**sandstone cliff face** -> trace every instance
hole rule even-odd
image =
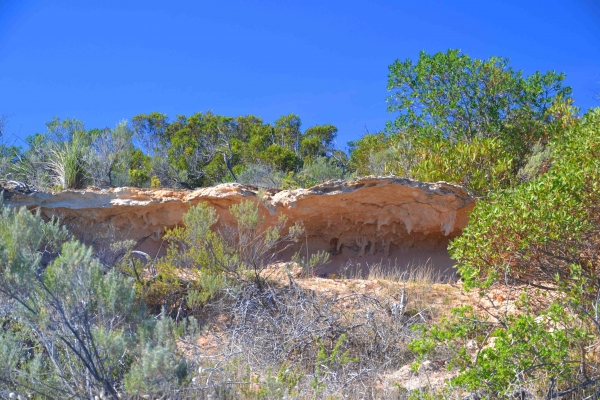
[[[191,191],[175,190],[122,188],[99,190],[66,191],[54,193],[37,192],[26,194],[15,191],[5,191],[5,204],[12,206],[24,206],[30,209],[40,208],[44,218],[58,217],[85,240],[101,236],[111,230],[119,238],[136,240],[139,249],[155,255],[165,250],[162,240],[165,230],[181,223],[182,215],[193,205],[206,201],[218,211],[220,224],[231,224],[233,220],[228,210],[230,206],[244,200],[259,201],[266,224],[274,223],[278,213],[287,214],[289,223],[302,222],[307,235],[299,246],[310,251],[327,250],[332,256],[332,262],[322,273],[339,272],[340,268],[351,266],[362,270],[379,261],[400,269],[429,263],[440,271],[453,265],[446,250],[449,239],[458,235],[468,222],[468,212],[474,208],[475,200],[464,188],[443,182],[427,183],[392,177],[367,177],[351,182],[333,181],[307,189],[265,192],[260,200],[257,188],[233,183]]]

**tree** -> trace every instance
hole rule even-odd
[[[165,145],[165,131],[168,124],[168,119],[166,115],[158,112],[151,112],[153,113],[134,116],[132,120],[132,125],[137,139],[140,140],[147,154],[152,155],[161,148],[161,145]]]
[[[273,144],[274,144],[291,149],[296,155],[299,155],[300,145],[302,138],[302,134],[300,130],[301,122],[300,117],[294,114],[289,114],[289,115],[280,117],[274,124],[273,139]]]
[[[571,89],[562,85],[565,75],[552,71],[544,74],[537,72],[527,77],[510,67],[507,59],[492,57],[488,60],[473,59],[457,50],[430,55],[422,51],[416,63],[411,60],[397,61],[389,67],[388,90],[394,92],[388,98],[388,112],[398,112],[397,118],[387,124],[386,133],[369,134],[350,144],[350,165],[360,174],[393,174],[421,180],[441,180],[463,185],[477,195],[483,195],[498,189],[512,187],[520,183],[518,172],[528,163],[533,150],[542,148],[558,133],[577,120],[578,110],[572,106]]]
[[[237,182],[237,178],[233,170],[233,162],[236,155],[235,151],[233,148],[232,143],[234,140],[234,132],[226,128],[227,129],[220,129],[218,137],[218,144],[216,148],[216,152],[222,155],[224,163],[234,182]]]
[[[236,179],[232,169],[237,159],[234,143],[240,132],[234,118],[217,115],[209,111],[197,113],[189,117],[181,116],[166,128],[166,135],[169,141],[169,164],[174,167],[179,178],[178,184],[186,187],[199,186],[220,182],[223,177],[220,170],[227,169],[235,182]],[[216,155],[221,155],[223,164],[220,169],[220,161],[215,159]],[[219,165],[215,167],[215,162]]]
[[[123,178],[118,181],[115,180],[117,171],[122,172],[121,176],[128,171],[133,145],[132,141],[133,133],[127,126],[127,121],[122,121],[113,129],[106,128],[95,133],[91,143],[90,150],[86,156],[88,174],[94,184],[100,186],[108,184],[109,186],[122,185],[129,182]]]
[[[548,112],[551,106],[560,99],[567,99],[571,94],[571,88],[562,85],[565,75],[551,71],[544,74],[537,72],[525,78],[521,71],[514,71],[506,58],[492,57],[488,60],[473,59],[457,50],[449,50],[431,55],[422,51],[416,64],[412,60],[396,61],[389,67],[388,89],[394,93],[388,97],[388,111],[400,113],[395,121],[388,123],[387,131],[394,132],[407,130],[415,134],[468,142],[476,138],[500,138],[511,151],[521,158],[539,139],[547,140],[546,126],[552,119]]]
[[[238,131],[236,136],[239,140],[239,144],[240,163],[246,166],[254,163],[258,160],[261,153],[273,143],[274,133],[273,125],[264,123],[262,119],[249,114],[248,116],[240,116],[235,118],[235,125]]]
[[[55,116],[53,119],[45,124],[47,131],[46,136],[56,143],[68,143],[79,139],[77,138],[86,139],[85,144],[89,143],[90,138],[85,129],[84,122],[76,119],[66,118],[62,120]]]
[[[296,173],[320,157],[335,158],[337,167],[347,168],[342,154],[332,147],[338,129],[332,125],[316,125],[302,132],[300,118],[294,114],[283,116],[274,123],[266,123],[254,115],[230,117],[207,111],[196,113],[190,116],[180,115],[171,120],[164,114],[156,112],[134,116],[130,127],[124,121],[113,129],[93,129],[86,132],[83,122],[73,119],[54,119],[47,124],[47,132],[28,138],[29,148],[25,151],[11,150],[15,155],[1,148],[0,171],[10,170],[15,177],[43,189],[59,187],[75,189],[90,184],[101,186],[123,185],[176,187],[189,189],[238,180],[238,175],[243,172],[244,181],[267,182],[269,186],[278,186],[283,174]],[[272,179],[255,179],[256,173]]]
[[[301,155],[305,161],[310,161],[318,157],[325,157],[333,152],[333,145],[338,129],[333,125],[330,124],[326,125],[318,125],[308,128],[303,134],[301,142]]]

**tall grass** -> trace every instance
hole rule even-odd
[[[53,177],[53,184],[63,189],[79,189],[85,186],[86,175],[84,166],[83,153],[84,143],[81,134],[74,134],[72,141],[64,143],[58,147],[51,150],[53,159],[48,162],[48,166],[52,173]]]
[[[435,268],[429,260],[422,264],[410,263],[405,267],[399,267],[396,260],[393,266],[389,260],[387,264],[380,262],[369,266],[368,279],[378,280],[388,280],[396,282],[400,282],[423,283],[427,284],[443,282],[447,280],[447,276],[443,274],[440,270]]]

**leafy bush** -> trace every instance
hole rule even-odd
[[[600,339],[599,330],[598,304],[600,258],[598,254],[600,223],[600,109],[590,110],[578,123],[551,140],[552,166],[547,173],[515,188],[495,193],[486,201],[479,202],[463,235],[451,243],[451,253],[457,264],[466,288],[476,288],[484,298],[483,313],[463,308],[455,311],[443,324],[426,330],[424,337],[413,343],[413,349],[423,356],[429,354],[441,342],[454,350],[453,363],[462,371],[452,384],[493,397],[507,396],[516,390],[526,390],[535,395],[551,398],[578,392],[597,395],[597,388],[600,382],[600,360],[593,350]],[[498,289],[505,294],[506,300],[495,300]],[[472,340],[474,352],[469,352],[465,344]]]
[[[474,138],[471,142],[453,142],[446,140],[435,141],[429,145],[421,156],[421,160],[409,171],[412,177],[426,182],[445,181],[462,185],[479,195],[500,189],[510,187],[514,180],[513,169],[514,158],[507,153],[502,142],[495,138],[485,139]]]
[[[600,138],[600,109],[589,111],[579,124],[551,142],[553,164],[549,172],[530,182],[511,190],[497,193],[486,202],[479,203],[464,234],[452,244],[452,254],[458,262],[462,276],[469,282],[480,281],[490,283],[496,281],[508,272],[511,278],[524,282],[532,280],[557,284],[571,284],[571,265],[580,265],[591,280],[598,264],[590,246],[594,246],[597,234],[600,166],[600,154],[597,143]]]
[[[412,136],[406,133],[397,133],[385,138],[386,148],[377,152],[370,152],[367,163],[362,170],[374,175],[392,175],[403,176],[428,182],[443,181],[463,185],[479,196],[496,190],[513,186],[517,181],[514,175],[514,167],[515,161],[512,155],[506,151],[504,144],[498,138],[475,138],[468,142]]]

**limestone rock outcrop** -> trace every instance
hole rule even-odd
[[[446,268],[452,265],[446,250],[448,241],[459,234],[468,222],[468,213],[474,208],[475,200],[464,188],[443,182],[429,183],[393,177],[365,177],[352,182],[333,181],[307,189],[259,192],[256,187],[232,183],[192,191],[180,190],[127,188],[74,190],[49,193],[45,192],[24,193],[14,190],[4,191],[4,203],[10,206],[24,206],[32,210],[38,208],[44,218],[58,217],[84,240],[91,243],[93,238],[110,231],[122,239],[134,239],[138,244],[138,248],[154,256],[165,249],[162,240],[165,230],[181,223],[182,215],[193,205],[204,201],[214,207],[219,215],[219,224],[230,224],[234,221],[227,208],[244,200],[259,201],[266,224],[273,224],[279,213],[287,215],[289,223],[300,222],[305,226],[306,236],[300,245],[312,251],[327,250],[332,256],[331,272],[339,269],[343,265],[354,265],[363,268],[376,262],[386,262],[399,268],[429,262],[437,268]]]

